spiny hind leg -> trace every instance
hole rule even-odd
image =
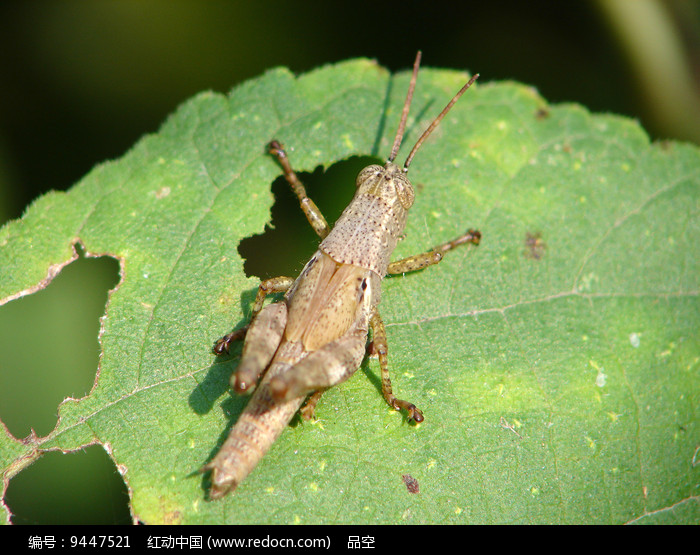
[[[228,334],[217,340],[212,350],[217,355],[222,355],[229,352],[230,346],[233,342],[244,339],[248,331],[255,319],[262,309],[266,296],[273,293],[286,292],[294,282],[294,278],[283,276],[279,276],[261,282],[252,309],[250,322],[245,326]]]
[[[422,413],[414,404],[404,400],[398,399],[393,393],[391,381],[388,368],[388,348],[385,328],[382,320],[376,308],[375,308],[370,318],[370,322],[373,332],[372,350],[379,358],[381,373],[382,390],[384,397],[388,404],[396,410],[403,409],[407,411],[409,419],[418,422],[422,422],[424,418]]]
[[[359,367],[364,356],[366,334],[358,332],[344,336],[311,353],[284,373],[273,378],[269,385],[271,394],[276,401],[284,401],[319,390],[324,390],[348,379]],[[321,393],[315,394],[311,397],[312,409]]]
[[[319,208],[315,204],[307,195],[304,186],[292,168],[285,150],[279,141],[273,140],[268,145],[268,152],[275,157],[284,170],[284,176],[290,185],[293,191],[299,200],[301,208],[310,224],[322,240],[328,235],[330,228]]]
[[[464,234],[451,241],[439,245],[427,252],[405,258],[401,260],[390,263],[387,272],[389,274],[401,274],[422,269],[428,266],[439,263],[443,258],[445,253],[463,244],[470,243],[474,245],[478,245],[481,239],[481,234],[479,231],[470,229]]]

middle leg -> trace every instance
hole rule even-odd
[[[253,306],[250,320],[248,324],[242,328],[235,330],[219,339],[215,344],[213,348],[214,355],[222,355],[228,353],[231,345],[235,341],[244,339],[252,323],[263,308],[263,304],[265,299],[268,294],[285,292],[291,287],[294,282],[294,278],[284,276],[280,276],[263,281],[259,286]]]
[[[431,265],[439,263],[443,258],[444,254],[460,245],[467,243],[478,245],[481,239],[481,234],[479,231],[470,229],[463,235],[453,240],[437,246],[427,252],[412,256],[390,263],[388,267],[387,273],[392,275],[405,273],[419,270]]]
[[[385,399],[390,406],[396,410],[405,409],[408,413],[409,419],[419,423],[424,420],[423,414],[414,404],[404,400],[398,399],[393,393],[391,381],[389,374],[388,363],[388,346],[385,328],[382,320],[375,306],[371,316],[370,323],[373,333],[372,343],[374,352],[378,355],[380,364],[381,372],[382,391]]]

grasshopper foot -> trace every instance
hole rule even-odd
[[[469,229],[464,235],[453,242],[455,247],[464,243],[470,243],[476,246],[480,245],[481,239],[481,234],[479,230]]]
[[[408,414],[409,421],[414,421],[417,423],[424,422],[424,417],[421,411],[413,404],[407,401],[402,400],[394,398],[392,405],[398,412],[402,409],[406,410]]]
[[[247,332],[248,326],[234,331],[224,336],[216,341],[212,349],[213,353],[218,356],[221,356],[229,353],[230,345],[235,341],[244,339]]]
[[[321,389],[316,391],[311,395],[308,398],[304,406],[299,411],[303,419],[307,421],[311,420],[315,418],[315,408],[321,396],[325,390]]]

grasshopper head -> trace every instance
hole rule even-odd
[[[359,174],[356,181],[357,190],[356,195],[368,195],[376,197],[390,206],[395,206],[398,201],[404,210],[408,210],[414,202],[414,193],[412,185],[408,179],[404,170],[392,162],[387,162],[385,166],[371,165],[363,169]]]

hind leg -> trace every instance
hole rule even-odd
[[[359,367],[364,357],[366,333],[357,333],[346,335],[313,352],[282,374],[272,379],[270,383],[270,390],[273,397],[279,401],[287,400],[331,387],[348,379]],[[318,400],[320,393],[312,395],[312,403]]]

